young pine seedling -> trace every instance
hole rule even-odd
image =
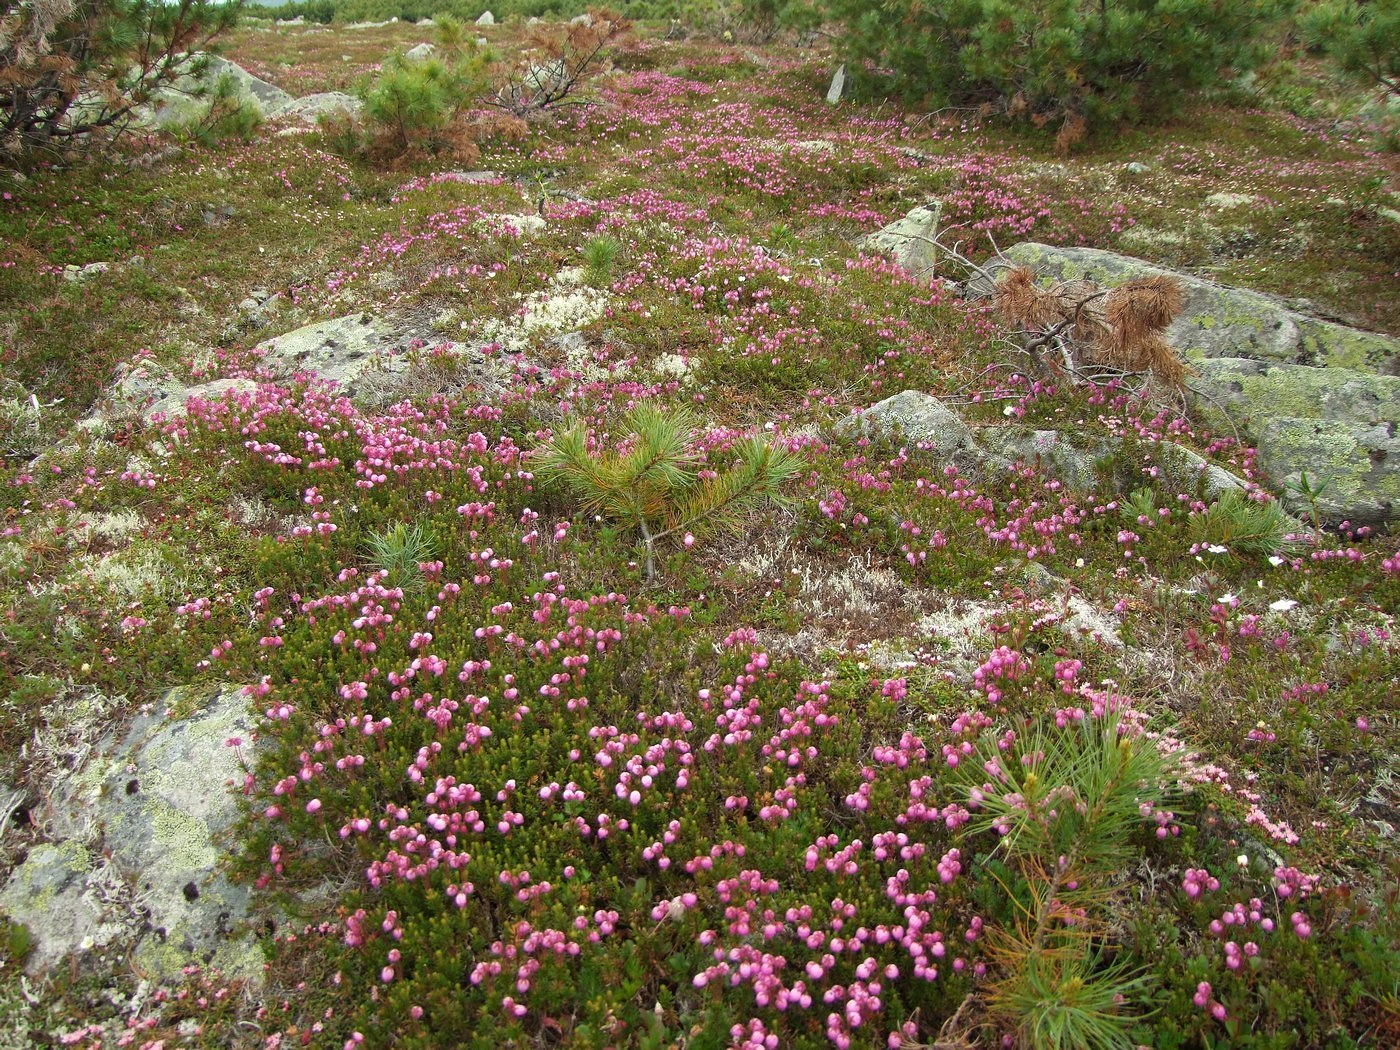
[[[697,444],[698,421],[687,408],[666,409],[644,404],[627,413],[622,427],[632,438],[620,448],[596,447],[588,426],[580,420],[534,452],[534,474],[548,484],[562,485],[581,501],[583,509],[637,531],[644,545],[646,577],[655,579],[655,548],[660,541],[681,533],[699,534],[736,528],[747,513],[783,501],[781,489],[802,470],[802,460],[758,437],[739,444],[736,461],[725,470],[710,470]]]

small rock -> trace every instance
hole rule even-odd
[[[827,102],[834,105],[842,99],[846,84],[846,67],[843,63],[836,71],[832,79],[826,98]]]
[[[481,26],[493,26],[495,23],[495,18],[491,11],[487,10],[482,13],[476,20],[475,24]]]
[[[408,50],[405,54],[405,58],[412,61],[419,61],[428,59],[435,53],[436,47],[431,43],[423,42]]]
[[[1148,174],[1152,170],[1149,165],[1138,161],[1128,162],[1124,167],[1124,171],[1129,174],[1136,175]]]
[[[973,432],[955,412],[931,395],[915,390],[905,390],[841,421],[835,429],[843,437],[878,435],[898,435],[944,454],[974,446]]]
[[[933,270],[939,259],[938,247],[931,241],[936,237],[941,216],[941,202],[936,201],[913,209],[904,217],[861,239],[860,248],[890,253],[899,265],[914,274],[922,274]]]
[[[109,271],[111,265],[106,262],[95,262],[83,266],[69,265],[64,268],[64,279],[73,283],[84,283]]]

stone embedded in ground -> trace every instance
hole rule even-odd
[[[251,755],[254,722],[241,689],[203,690],[193,687],[172,690],[157,713],[139,717],[119,739],[109,738],[96,746],[84,765],[55,786],[41,821],[58,841],[34,847],[0,894],[0,903],[14,920],[25,923],[34,939],[33,970],[38,973],[69,955],[132,939],[132,964],[153,980],[176,980],[187,965],[214,966],[230,977],[258,980],[262,971],[262,955],[242,925],[249,912],[249,890],[231,883],[220,870],[231,846],[226,839],[240,813],[236,793]],[[231,737],[242,737],[241,749],[227,746]]]
[[[475,24],[481,26],[491,26],[495,24],[495,18],[490,10],[485,11],[476,19]]]
[[[859,246],[865,250],[889,253],[900,266],[917,275],[929,274],[935,267],[939,259],[939,250],[932,241],[938,231],[942,208],[941,202],[934,202],[911,209],[904,217],[861,239]]]
[[[1014,424],[983,427],[976,434],[977,443],[992,465],[1010,466],[1017,462],[1029,465],[1079,491],[1103,490],[1125,495],[1148,482],[1142,470],[1155,465],[1158,483],[1170,491],[1194,493],[1199,488],[1207,498],[1214,498],[1229,490],[1243,490],[1245,481],[1182,445],[1169,441],[1156,442],[1131,459],[1124,456],[1125,442],[1120,438],[1109,435],[1096,436],[1086,442],[1078,442],[1059,430],[1035,430]]]
[[[14,923],[24,926],[29,935],[31,948],[25,960],[25,971],[32,976],[41,976],[74,952],[102,947],[130,934],[130,927],[110,917],[98,896],[89,891],[88,882],[95,861],[91,853],[77,841],[44,843],[31,848],[24,862],[16,867],[0,892],[0,910]]]
[[[105,274],[110,270],[110,264],[106,262],[96,262],[81,266],[71,264],[64,267],[63,274],[65,280],[71,283],[83,283]]]
[[[291,120],[304,124],[315,124],[322,115],[330,115],[341,112],[351,117],[357,117],[364,106],[360,99],[346,93],[333,91],[316,93],[291,100],[267,113],[268,119]]]
[[[834,74],[826,96],[826,101],[831,104],[839,103],[844,93],[846,84],[846,67],[843,63],[837,69]]]
[[[837,432],[843,436],[898,435],[911,442],[918,442],[944,455],[973,446],[974,442],[972,431],[955,412],[931,395],[916,390],[906,390],[881,401],[859,413],[854,413],[837,424]]]
[[[1340,368],[1316,368],[1243,359],[1217,358],[1198,362],[1193,384],[1203,394],[1197,408],[1214,428],[1225,429],[1227,419],[1248,431],[1259,448],[1259,464],[1279,485],[1298,484],[1306,471],[1310,485],[1327,484],[1317,501],[1320,514],[1332,523],[1347,519],[1356,524],[1373,524],[1400,519],[1400,378]],[[1310,510],[1306,500],[1295,493],[1285,493],[1285,501],[1296,514]]]
[[[425,42],[417,45],[407,51],[404,56],[406,59],[416,61],[430,59],[436,51],[436,47],[431,43]]]

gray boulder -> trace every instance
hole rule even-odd
[[[864,436],[883,436],[898,437],[946,455],[974,446],[973,432],[957,414],[932,395],[914,390],[905,390],[841,421],[835,429],[843,437]]]
[[[1129,493],[1148,482],[1144,470],[1155,466],[1159,484],[1172,491],[1196,492],[1198,488],[1211,499],[1226,491],[1244,489],[1243,480],[1182,445],[1167,441],[1140,447],[1135,460],[1126,459],[1122,439],[1109,435],[1097,435],[1087,440],[1076,440],[1057,430],[1034,430],[1016,425],[984,427],[977,434],[978,444],[989,464],[1006,468],[1018,462],[1037,467],[1042,473],[1080,491],[1106,490],[1116,495]]]
[[[1178,278],[1186,292],[1185,308],[1166,334],[1169,343],[1196,369],[1187,386],[1196,409],[1214,430],[1236,430],[1258,447],[1260,465],[1279,485],[1297,484],[1305,471],[1311,484],[1327,484],[1317,508],[1329,520],[1373,524],[1400,519],[1400,444],[1395,433],[1400,414],[1400,339],[1350,328],[1299,313],[1272,297],[1211,282],[1105,251],[1024,243],[1007,250],[1007,256],[1055,280],[1085,278],[1113,286],[1133,278],[1167,274]],[[1285,503],[1297,513],[1307,509],[1298,495],[1285,493]]]
[[[110,423],[138,416],[147,424],[157,417],[176,418],[184,415],[189,398],[198,397],[207,400],[218,400],[230,392],[253,392],[258,384],[246,379],[223,379],[187,386],[168,369],[151,360],[143,360],[133,365],[121,365],[116,383],[80,424],[84,429],[101,430]]]
[[[1400,518],[1400,378],[1340,368],[1322,368],[1225,358],[1199,362],[1192,384],[1205,395],[1198,400],[1198,409],[1209,423],[1222,429],[1228,421],[1247,429],[1257,443],[1261,467],[1280,484],[1298,483],[1305,471],[1311,484],[1327,483],[1318,501],[1318,510],[1332,523],[1347,519],[1358,524],[1372,524]],[[1297,513],[1309,508],[1297,493],[1286,493],[1285,502]]]
[[[407,60],[418,61],[425,60],[432,57],[435,53],[437,49],[432,43],[424,42],[417,45],[407,51],[404,56]]]
[[[491,26],[495,24],[495,18],[490,10],[485,11],[476,19],[475,24],[479,26]]]
[[[1400,340],[1335,324],[1291,310],[1275,298],[1252,291],[1217,284],[1201,278],[1149,264],[1138,259],[1098,249],[1052,246],[1025,241],[1004,252],[1014,262],[1033,267],[1048,279],[1061,280],[1086,278],[1110,287],[1140,277],[1170,275],[1180,280],[1185,292],[1184,310],[1165,334],[1170,344],[1188,359],[1227,357],[1320,367],[1336,367],[1400,375]]]
[[[906,216],[861,239],[859,246],[865,250],[890,253],[900,266],[916,275],[932,272],[939,260],[938,248],[931,242],[937,233],[942,209],[941,203],[936,201],[912,209]]]

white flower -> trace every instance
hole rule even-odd
[[[1219,599],[1219,604],[1233,606],[1238,604],[1238,597],[1232,593],[1223,594]]]
[[[1236,857],[1236,863],[1242,868],[1247,868],[1249,864],[1249,859],[1246,854],[1242,854]]]
[[[1298,605],[1297,601],[1291,599],[1283,598],[1272,602],[1269,606],[1270,610],[1282,613],[1286,613],[1294,608]]]
[[[1266,560],[1274,567],[1279,567],[1285,563],[1285,559],[1277,555],[1272,555]]]
[[[1226,546],[1214,544],[1209,544],[1206,548],[1210,553],[1217,554],[1223,554],[1228,553],[1228,549]]]

